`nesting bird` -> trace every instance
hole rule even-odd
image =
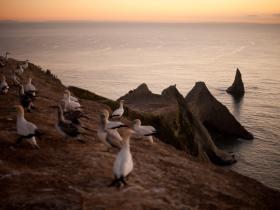
[[[21,84],[21,83],[19,79],[14,70],[13,70],[11,74],[11,79],[13,82],[13,84],[17,86]]]
[[[70,121],[65,119],[63,113],[63,111],[60,105],[55,107],[57,108],[57,122],[55,126],[59,133],[65,137],[65,138],[69,137],[76,138],[80,141],[81,140],[80,137],[81,134],[84,134],[80,127],[79,127],[75,125]]]
[[[102,111],[99,116],[100,118],[99,127],[97,133],[98,137],[106,146],[108,150],[108,151],[112,148],[114,147],[115,148],[121,149],[122,145],[122,138],[116,129],[109,129],[107,126],[107,122],[106,113],[105,115]]]
[[[111,118],[121,118],[124,112],[124,106],[123,108],[124,100],[120,100],[120,105],[118,109],[114,110],[111,116]]]
[[[25,71],[27,69],[29,64],[28,65],[29,60],[26,60],[22,65],[22,67]]]
[[[123,127],[127,127],[124,123],[117,121],[110,121],[109,118],[109,114],[108,110],[104,109],[106,110],[103,110],[103,115],[104,113],[105,117],[107,128],[112,129],[120,128]]]
[[[136,136],[141,137],[147,139],[152,143],[153,143],[153,137],[151,137],[157,133],[156,129],[152,126],[145,126],[141,125],[141,121],[138,119],[137,119],[133,121],[133,129],[135,133]]]
[[[36,141],[36,138],[34,137],[38,136],[39,138],[40,134],[39,131],[36,125],[31,122],[27,121],[24,116],[24,110],[22,106],[20,105],[15,106],[15,107],[17,111],[17,123],[16,121],[17,132],[20,136],[17,141],[16,143],[18,144],[22,142],[22,140],[26,139],[26,141],[30,143],[33,148],[38,149],[40,148]]]
[[[24,89],[25,94],[26,94],[32,98],[34,98],[36,95],[37,90],[36,88],[32,83],[32,78],[30,77],[29,76],[27,84],[25,84]]]
[[[31,109],[33,105],[33,102],[32,97],[30,97],[27,93],[26,95],[24,89],[23,85],[20,85],[19,88],[19,99],[20,103],[24,109],[25,109],[29,112],[31,112]]]
[[[79,102],[79,100],[75,97],[70,94],[70,100],[72,101]],[[62,101],[63,101],[67,100],[68,96],[68,95],[65,91],[63,97]]]
[[[9,87],[6,81],[6,77],[3,75],[1,75],[0,86],[0,93],[3,94],[7,94],[7,93],[9,89]]]
[[[22,75],[24,72],[24,70],[21,64],[19,64],[15,70],[15,73],[19,75]]]
[[[64,101],[65,102],[64,111],[68,111],[72,110],[81,109],[81,107],[80,103],[75,101],[71,100],[71,94],[69,90],[65,90],[66,97]]]
[[[7,52],[5,54],[5,60],[8,60],[9,56],[11,53]]]
[[[3,67],[7,64],[5,62],[0,60],[0,67]]]
[[[130,149],[130,138],[134,131],[130,129],[126,129],[123,134],[123,144],[121,149],[117,155],[113,166],[113,171],[114,179],[110,185],[108,186],[121,186],[121,184],[127,185],[125,184],[127,184],[125,179],[127,179],[133,169],[133,161]]]

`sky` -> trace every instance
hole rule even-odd
[[[158,22],[244,22],[267,23],[280,23],[280,0],[0,0],[0,20],[35,21],[125,21]]]

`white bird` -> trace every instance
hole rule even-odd
[[[132,172],[133,168],[133,161],[130,149],[130,138],[134,131],[130,129],[126,129],[123,134],[123,145],[121,149],[117,155],[113,166],[113,171],[114,179],[110,185],[108,186],[119,186],[122,184],[126,185],[127,184],[125,180],[130,174]]]
[[[111,129],[107,128],[107,124],[106,117],[104,113],[100,113],[99,117],[100,117],[99,127],[97,133],[98,138],[105,144],[109,152],[109,150],[114,147],[121,149],[122,145],[122,138],[116,129]]]
[[[69,90],[65,90],[65,94],[67,95],[66,99],[63,101],[65,102],[64,111],[66,111],[78,109],[82,108],[79,102],[78,102],[71,100],[71,95]]]
[[[127,127],[124,123],[117,121],[110,121],[109,119],[109,115],[110,117],[108,110],[104,109],[103,112],[103,113],[105,116],[105,117],[107,128],[112,129],[120,128],[123,127]]]
[[[119,108],[114,111],[113,112],[111,116],[111,118],[116,118],[114,117],[118,118],[121,118],[124,112],[123,103],[124,105],[124,100],[120,100],[120,104]]]
[[[21,104],[23,108],[27,110],[27,112],[31,112],[31,108],[33,107],[34,109],[34,105],[33,102],[32,97],[24,92],[24,88],[23,85],[20,85],[19,88],[19,98],[20,104]]]
[[[35,97],[36,95],[37,90],[36,88],[32,83],[32,78],[30,77],[29,76],[27,84],[24,86],[24,92],[32,97]]]
[[[132,127],[134,131],[136,136],[141,137],[147,139],[152,143],[153,143],[153,138],[152,136],[157,133],[156,129],[152,126],[143,126],[141,125],[141,121],[138,119],[137,119],[133,121],[133,127]]]
[[[0,92],[3,94],[7,94],[9,87],[6,81],[6,77],[3,75],[1,75],[0,88]]]
[[[24,72],[24,70],[21,64],[19,64],[15,70],[15,73],[19,74],[17,75],[22,75]]]
[[[0,60],[0,67],[4,67],[6,64],[6,63]]]
[[[6,52],[5,55],[5,60],[8,60],[9,53],[10,54],[12,53]]]
[[[23,63],[25,64],[22,64],[22,67],[24,70],[27,69],[29,64],[28,65],[29,60],[27,60]]]
[[[75,102],[79,102],[78,98],[74,97],[75,96],[70,95],[70,100]],[[68,96],[66,93],[64,93],[62,101],[63,101],[67,100]]]
[[[56,128],[59,133],[66,138],[68,137],[75,138],[79,141],[84,142],[84,141],[80,139],[80,135],[82,134],[86,135],[83,131],[81,127],[79,127],[71,122],[70,120],[65,119],[63,112],[63,111],[60,105],[55,107],[58,108],[57,115],[57,122],[55,125]]]
[[[20,105],[16,105],[18,106],[15,106],[17,110],[17,123],[16,121],[17,132],[20,136],[20,138],[18,138],[17,143],[18,144],[24,139],[25,139],[30,143],[33,148],[35,148],[39,149],[39,147],[36,141],[35,136],[39,136],[39,134],[38,129],[36,125],[26,120],[24,116],[24,110],[22,106]]]
[[[11,80],[13,81],[14,85],[18,85],[17,86],[21,84],[21,81],[20,83],[19,79],[16,74],[14,70],[13,69],[11,76]]]

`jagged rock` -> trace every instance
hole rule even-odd
[[[154,94],[150,92],[148,97],[139,99],[139,95],[135,94],[135,91],[128,93],[129,97],[129,104],[127,104],[130,109],[135,110],[139,113],[142,113],[142,117],[134,113],[130,115],[130,110],[127,110],[128,116],[140,118],[144,122],[151,124],[156,127],[159,133],[158,136],[164,142],[172,145],[176,148],[183,150],[195,157],[205,161],[210,161],[218,165],[229,165],[236,162],[235,158],[230,154],[224,152],[216,147],[209,133],[202,123],[189,110],[183,96],[180,94],[175,85],[163,90],[161,95]],[[164,107],[155,106],[155,104],[162,104],[163,102],[167,105]]]
[[[176,123],[173,123],[174,126],[170,129],[174,131],[175,138],[181,140],[179,141],[184,142],[186,151],[192,155],[199,158],[203,160],[209,160],[213,163],[219,165],[228,165],[232,164],[236,162],[234,155],[229,154],[217,148],[214,143],[210,135],[207,130],[199,119],[191,113],[183,96],[179,92],[175,86],[171,86],[167,89],[169,89],[169,94],[172,98],[176,98],[178,105],[178,113],[174,115],[176,118]]]
[[[174,86],[170,86],[162,91],[161,95],[169,101],[169,103],[176,102],[176,98],[174,94],[174,88],[176,88],[176,85],[172,85]]]
[[[237,67],[235,78],[233,84],[225,91],[228,93],[234,96],[235,97],[239,98],[243,96],[245,92],[244,85],[243,83],[241,74],[238,68]]]
[[[253,135],[244,128],[235,118],[226,107],[215,98],[210,92],[206,86],[204,82],[197,82],[190,92],[189,92],[185,98],[188,106],[191,112],[195,114],[200,120],[208,129],[213,131],[217,131],[222,134],[241,138],[246,139],[253,139]]]

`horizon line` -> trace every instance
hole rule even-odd
[[[280,25],[280,23],[266,22],[244,21],[223,21],[174,21],[113,21],[103,20],[105,21],[99,20],[16,20],[2,19],[4,20],[0,20],[0,23],[43,23],[41,24],[48,23],[103,23],[114,24],[121,23],[125,24],[125,23],[129,24],[133,23],[138,24],[247,24],[266,25]]]

